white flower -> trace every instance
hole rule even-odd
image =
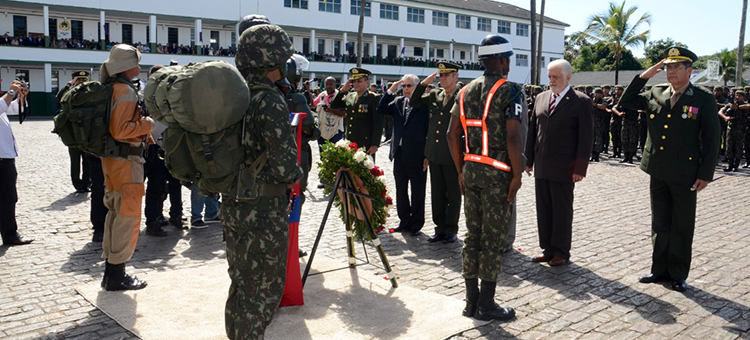
[[[380,176],[376,178],[378,179],[378,180],[384,184],[386,184],[386,180],[385,176]],[[388,192],[388,189],[387,190]]]
[[[347,148],[350,143],[350,142],[344,139],[342,139],[335,143],[335,147],[340,148]]]
[[[363,162],[367,157],[367,156],[365,152],[361,150],[360,150],[356,152],[353,157],[358,162]]]
[[[375,165],[374,164],[371,157],[368,155],[364,161],[364,166],[369,170],[373,169]]]

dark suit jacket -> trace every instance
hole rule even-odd
[[[385,93],[379,102],[377,110],[379,114],[393,116],[393,131],[389,159],[393,160],[398,150],[401,149],[402,154],[407,166],[411,166],[422,167],[424,158],[425,143],[429,121],[427,110],[422,108],[412,108],[408,118],[406,116],[405,110],[410,107],[409,99],[403,96],[395,97]]]
[[[533,113],[530,118],[527,142],[525,153],[527,161],[527,166],[533,166],[535,178],[564,182],[572,180],[572,174],[586,176],[587,167],[593,144],[593,109],[591,100],[586,94],[571,89],[562,96],[562,99],[550,116],[549,107],[553,92],[549,90],[537,95]]]
[[[429,113],[429,125],[427,137],[426,146],[424,153],[430,163],[453,165],[453,160],[451,157],[446,137],[448,125],[451,118],[451,111],[460,88],[456,89],[451,98],[447,101],[445,106],[442,104],[446,95],[445,90],[441,88],[428,91],[426,86],[418,84],[411,98],[410,102],[414,108],[427,109]]]
[[[381,95],[368,91],[363,94],[358,100],[357,93],[353,91],[347,93],[341,91],[330,101],[330,107],[336,109],[344,109],[346,113],[345,122],[345,138],[350,141],[355,143],[360,147],[364,147],[366,152],[370,146],[380,146],[383,128],[383,121],[382,116],[377,114],[376,111]]]
[[[633,109],[645,109],[648,123],[648,136],[644,149],[640,168],[656,179],[693,185],[696,179],[712,181],[718,157],[720,141],[720,126],[715,97],[706,91],[696,87],[691,83],[671,109],[671,90],[669,84],[655,85],[650,91],[639,93],[647,81],[638,75],[631,81],[620,102],[621,106]]]

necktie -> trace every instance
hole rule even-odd
[[[681,93],[676,91],[675,90],[670,98],[671,109],[672,108],[673,108],[679,99],[681,95]]]
[[[550,114],[552,114],[556,106],[557,99],[558,95],[553,93],[553,96],[551,101],[550,104],[549,110]]]

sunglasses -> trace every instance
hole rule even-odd
[[[402,87],[406,88],[410,88],[415,86],[412,84],[402,84]]]

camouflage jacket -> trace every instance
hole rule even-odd
[[[251,92],[251,102],[245,118],[245,125],[244,144],[251,159],[256,159],[264,152],[268,152],[268,161],[259,174],[257,179],[258,183],[293,183],[302,176],[302,170],[297,161],[297,149],[294,136],[291,132],[288,107],[283,95],[271,81],[266,78],[260,81],[248,80],[248,85]]]
[[[740,132],[745,132],[747,128],[748,124],[749,114],[750,116],[750,110],[732,109],[730,104],[725,104],[724,111],[724,115],[729,117],[733,117],[733,119],[728,121],[729,128],[735,133]]]

